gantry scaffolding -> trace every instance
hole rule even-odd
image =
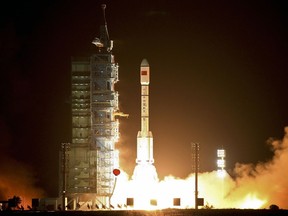
[[[118,98],[118,93],[113,86],[118,82],[118,67],[111,52],[112,48],[112,43],[109,39],[106,22],[104,26],[100,26],[100,39],[96,38],[93,42],[97,47],[97,52],[89,57],[76,57],[72,58],[71,83],[72,98],[71,102],[72,114],[72,139],[67,156],[65,178],[66,176],[66,194],[68,198],[68,205],[73,209],[81,208],[85,203],[92,207],[101,205],[107,207],[112,194],[115,180],[112,170],[119,167],[119,156],[118,152],[115,148],[115,144],[119,138],[119,123],[116,117],[119,113]],[[102,5],[103,12],[105,21],[105,6]]]

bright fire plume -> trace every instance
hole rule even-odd
[[[205,207],[224,208],[246,208],[251,209],[268,208],[271,204],[275,204],[283,208],[288,208],[287,198],[288,188],[288,174],[287,170],[288,158],[288,128],[286,126],[284,140],[273,140],[270,142],[274,155],[271,161],[264,163],[260,163],[256,165],[250,164],[236,164],[233,178],[227,173],[223,178],[219,178],[216,171],[198,174],[198,189],[199,193],[198,197],[204,198],[204,203]],[[190,174],[186,179],[179,179],[169,175],[162,180],[154,179],[154,181],[150,181],[146,179],[142,181],[131,180],[128,175],[123,172],[118,178],[115,191],[111,200],[112,204],[125,204],[127,198],[133,198],[147,204],[133,206],[138,209],[169,208],[173,207],[173,198],[181,198],[181,203],[179,208],[194,208],[195,179],[194,174]],[[148,169],[142,169],[143,173],[148,176],[152,175]],[[154,204],[152,200],[157,200]]]

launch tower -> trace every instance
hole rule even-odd
[[[95,38],[92,43],[97,46],[97,52],[89,57],[72,58],[72,80],[71,84],[72,94],[72,141],[68,152],[66,170],[66,195],[68,199],[68,204],[73,209],[81,208],[89,205],[90,208],[107,207],[110,205],[109,201],[113,192],[115,180],[112,170],[119,167],[119,157],[118,152],[115,148],[115,144],[119,138],[119,123],[116,117],[119,113],[118,102],[118,93],[113,86],[118,82],[118,66],[115,62],[112,54],[113,42],[109,38],[105,14],[106,5],[102,5],[104,23],[100,28],[100,38]]]

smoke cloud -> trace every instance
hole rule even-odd
[[[285,127],[285,134],[283,140],[277,140],[269,139],[269,143],[274,154],[273,158],[269,161],[265,163],[258,163],[257,165],[249,164],[236,164],[234,172],[236,176],[235,182],[235,186],[231,192],[227,195],[227,199],[233,199],[240,196],[245,196],[249,192],[260,199],[266,200],[266,205],[276,204],[283,208],[288,208],[287,198],[288,188],[288,174],[287,170],[288,158],[288,127]]]

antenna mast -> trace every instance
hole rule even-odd
[[[101,48],[106,48],[106,51],[109,52],[112,50],[113,46],[113,41],[109,39],[109,37],[107,25],[105,12],[106,6],[106,4],[101,4],[102,11],[103,13],[104,25],[101,25],[100,28],[100,38],[96,38],[91,42],[99,48],[99,51],[101,51]]]
[[[107,25],[106,18],[105,14],[106,4],[102,4],[101,7],[103,12],[104,24]]]
[[[198,204],[199,206],[198,199],[198,180],[199,164],[199,143],[195,143],[193,142],[191,143],[192,153],[193,170],[195,174],[195,209],[198,209]]]

